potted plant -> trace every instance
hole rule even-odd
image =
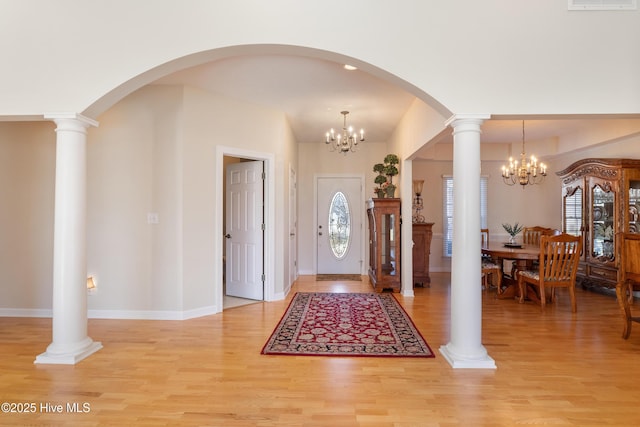
[[[379,186],[373,190],[379,198],[384,198],[385,194],[385,190],[383,189],[383,185],[387,183],[387,178],[385,175],[385,164],[379,163],[374,165],[373,170],[374,172],[378,173],[374,181]]]
[[[397,155],[393,154],[388,154],[384,159],[384,173],[388,178],[388,184],[386,188],[387,196],[393,198],[395,191],[396,187],[392,181],[394,176],[398,175],[399,171],[397,166],[399,163],[399,159]]]
[[[509,242],[511,245],[515,244],[515,239],[518,234],[523,230],[524,226],[516,222],[513,226],[507,223],[503,223],[502,225],[505,230],[510,235]]]

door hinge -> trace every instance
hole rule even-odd
[[[261,226],[261,230],[264,231],[265,231],[266,228],[265,223],[262,223]]]
[[[262,180],[266,180],[266,172],[263,171],[262,174]]]
[[[261,281],[264,282],[266,281],[266,277],[264,273],[261,275]]]

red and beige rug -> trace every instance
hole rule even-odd
[[[392,294],[380,293],[296,293],[281,320],[262,350],[262,354],[273,355],[356,356],[408,357],[435,357],[429,346],[416,328],[411,319]]]

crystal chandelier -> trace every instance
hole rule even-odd
[[[502,166],[502,174],[503,182],[510,186],[517,184],[520,184],[524,189],[526,185],[532,185],[541,183],[547,174],[547,166],[543,163],[539,163],[535,156],[532,155],[527,162],[525,151],[525,141],[524,120],[522,123],[522,150],[520,163],[511,157],[509,159],[509,166]]]
[[[351,151],[352,152],[356,152],[358,143],[364,141],[364,130],[361,128],[359,135],[354,131],[352,126],[347,127],[346,120],[349,113],[348,111],[342,111],[341,113],[344,117],[344,122],[341,134],[335,132],[333,128],[326,133],[326,138],[325,142],[328,146],[330,151],[337,151],[340,153],[346,154]]]

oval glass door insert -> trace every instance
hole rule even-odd
[[[333,255],[338,259],[342,259],[346,254],[348,250],[350,242],[351,226],[350,212],[348,202],[343,192],[337,191],[333,197],[329,209],[328,227],[329,233],[329,242]]]

